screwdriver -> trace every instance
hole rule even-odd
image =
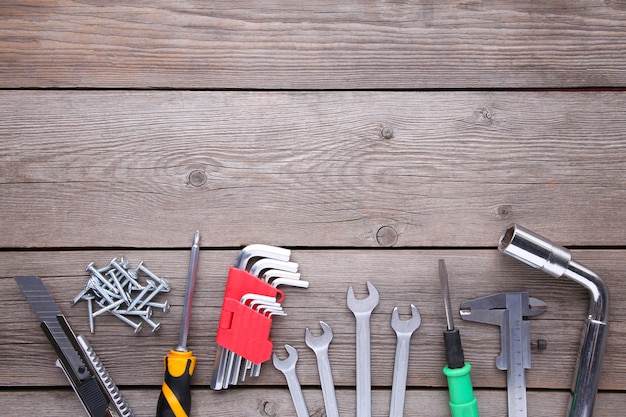
[[[443,333],[447,366],[443,367],[443,373],[447,377],[450,400],[449,403],[452,417],[479,417],[477,401],[474,395],[470,375],[471,365],[464,360],[464,355],[459,331],[454,326],[450,298],[447,269],[444,260],[439,259],[439,276],[444,296],[444,303],[446,314],[447,328]]]
[[[165,376],[157,406],[156,417],[188,417],[191,407],[190,380],[196,364],[196,358],[186,346],[191,312],[191,307],[198,264],[200,231],[196,231],[194,235],[189,264],[187,284],[179,339],[177,347],[171,350],[164,358],[164,368]]]

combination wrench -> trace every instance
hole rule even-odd
[[[421,317],[417,308],[411,303],[411,310],[412,318],[405,320],[400,320],[397,306],[393,309],[391,321],[391,325],[396,334],[397,338],[391,399],[390,406],[390,417],[402,417],[404,412],[404,408],[409,361],[410,345],[410,341],[413,334],[421,325]]]
[[[328,349],[333,337],[333,333],[331,327],[326,323],[320,320],[320,325],[324,331],[321,336],[313,336],[309,328],[306,328],[305,335],[305,341],[308,347],[312,349],[316,355],[319,375],[324,401],[326,413],[326,417],[339,417],[338,407],[335,392],[335,390],[328,353]]]
[[[379,294],[374,285],[367,281],[369,296],[364,299],[358,300],[355,297],[353,288],[349,287],[347,295],[347,306],[353,313],[356,319],[356,358],[357,402],[357,417],[371,417],[371,382],[370,341],[370,321],[371,313],[378,304],[380,299]]]
[[[288,357],[282,361],[275,352],[273,355],[273,363],[276,369],[282,372],[285,376],[296,411],[297,417],[310,417],[308,411],[298,378],[295,369],[298,358],[297,350],[293,347],[287,344],[284,346],[288,353]]]

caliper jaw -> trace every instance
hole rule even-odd
[[[501,327],[501,351],[495,361],[497,369],[507,371],[507,387],[509,399],[509,417],[526,417],[526,404],[525,369],[531,368],[530,335],[530,322],[524,318],[535,316],[544,312],[547,306],[543,301],[530,297],[527,292],[509,292],[495,294],[467,301],[461,304],[460,313],[463,320],[495,325]]]

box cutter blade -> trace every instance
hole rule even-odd
[[[81,335],[75,336],[67,321],[58,308],[41,279],[36,276],[16,276],[14,278],[40,322],[40,325],[59,357],[56,362],[57,366],[61,368],[89,416],[94,417],[135,417],[86,339]]]

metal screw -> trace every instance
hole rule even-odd
[[[143,300],[141,302],[137,307],[138,309],[142,309],[149,302],[158,294],[165,288],[165,284],[161,283],[160,285],[153,290],[151,294],[150,294]]]
[[[119,293],[122,299],[128,304],[130,304],[130,299],[126,293],[117,275],[114,270],[110,270],[107,274],[111,277],[112,282],[114,285],[119,291]]]
[[[161,325],[160,323],[156,323],[144,316],[140,316],[142,319],[152,327],[152,331],[153,333],[159,330],[159,329]]]
[[[170,305],[169,301],[166,300],[164,303],[160,303],[150,302],[146,305],[154,308],[158,308],[162,309],[164,313],[167,313],[170,309]]]
[[[124,303],[124,299],[120,299],[110,304],[103,307],[97,311],[92,313],[91,317],[95,317],[104,313],[104,312],[111,311],[123,303]]]
[[[171,287],[170,286],[168,281],[159,277],[153,273],[147,268],[143,265],[143,261],[141,261],[137,266],[134,271],[141,271],[158,283],[164,285],[164,291],[162,292],[169,292]]]
[[[128,310],[116,310],[117,313],[127,315],[143,316],[149,318],[151,318],[152,314],[152,308],[153,307],[149,306],[144,310],[139,310],[135,309],[131,310],[127,309]]]
[[[93,295],[87,294],[83,296],[83,299],[87,301],[88,312],[89,322],[90,331],[93,335],[95,329],[93,311],[93,301],[95,297]]]
[[[137,333],[141,331],[142,327],[142,323],[136,323],[129,319],[123,315],[116,312],[117,311],[112,311],[111,313],[124,322],[135,329],[134,333],[136,334]]]
[[[141,291],[134,299],[130,305],[128,306],[128,310],[132,310],[144,297],[147,293],[149,291],[154,288],[157,288],[153,281],[149,280],[147,280],[147,284]]]

